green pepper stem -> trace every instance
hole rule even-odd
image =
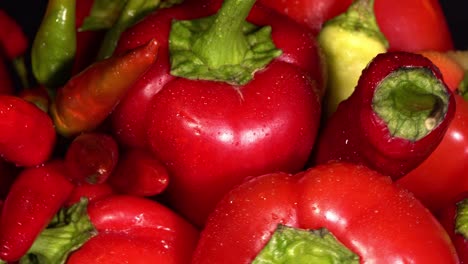
[[[337,240],[327,229],[311,230],[306,230],[280,225],[279,225],[269,242],[254,260],[251,264],[272,263],[332,263],[355,264],[359,263],[359,256],[351,251]]]
[[[66,209],[60,211],[49,226],[41,232],[41,233],[36,239],[32,246],[24,257],[20,259],[20,264],[39,263],[65,263],[70,253],[82,246],[87,241],[96,234],[96,232],[87,214],[87,199],[82,199],[80,202]]]
[[[193,52],[203,59],[206,64],[212,68],[217,68],[223,65],[240,64],[249,48],[246,38],[242,31],[245,20],[254,4],[256,0],[226,0],[215,17],[214,24],[206,31],[202,33],[198,39],[194,42]]]

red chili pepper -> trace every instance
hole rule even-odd
[[[115,193],[111,186],[105,182],[103,183],[97,184],[83,183],[76,186],[70,196],[65,205],[67,207],[69,207],[76,203],[78,203],[82,198],[86,198],[89,202],[92,202],[109,196]]]
[[[116,166],[118,161],[119,152],[117,144],[113,137],[107,134],[94,132],[96,133],[84,133],[79,135],[72,141],[67,150],[65,156],[65,162],[67,170],[67,177],[73,182],[77,184],[85,183],[85,182],[93,184],[101,183],[105,182]]]
[[[446,230],[450,237],[457,251],[458,256],[460,260],[460,263],[468,263],[468,232],[467,228],[468,204],[468,192],[463,192],[458,195],[452,200],[446,203],[442,209],[437,215],[439,220]]]
[[[1,49],[9,60],[13,60],[25,54],[28,48],[29,42],[27,38],[20,25],[2,9],[0,9],[0,45]]]
[[[184,20],[212,10],[198,11],[203,6],[192,1],[173,8],[161,10],[149,16],[123,34],[116,52],[123,51],[151,38],[156,38],[160,44],[160,55],[154,66],[138,82],[112,115],[114,133],[128,145],[135,144],[144,148],[149,146],[157,158],[165,164],[172,178],[167,191],[171,206],[195,223],[201,226],[210,211],[225,192],[248,176],[253,176],[272,171],[297,171],[302,169],[312,149],[319,124],[321,106],[320,100],[324,92],[322,70],[317,44],[310,30],[261,5],[253,5],[253,1],[233,1],[227,0],[219,11],[231,17],[220,24],[246,26],[242,28],[261,26],[248,32],[261,34],[261,37],[250,35],[247,39],[258,39],[250,43],[264,43],[260,46],[269,50],[252,56],[272,55],[272,60],[262,59],[266,64],[251,72],[236,60],[243,58],[246,38],[240,30],[214,26],[203,33],[198,29],[179,30],[186,26],[197,25],[201,20],[173,22],[173,18]],[[202,39],[220,36],[226,33],[236,35],[212,41],[223,43],[208,47]],[[202,38],[197,41],[196,36],[177,40],[180,32],[196,32]],[[197,77],[180,74],[185,70],[195,69],[194,75],[207,73],[208,76]],[[214,67],[203,65],[192,65],[191,59],[213,63]],[[195,51],[176,53],[184,47],[195,47]],[[227,49],[238,45],[242,47],[237,53]],[[224,63],[222,58],[238,62],[216,65]],[[168,42],[183,45],[179,47],[169,46]],[[195,40],[198,44],[190,44],[188,39]],[[219,15],[220,22],[227,18]],[[216,29],[223,34],[215,34]],[[229,5],[236,6],[229,10]],[[140,116],[137,122],[135,116]]]
[[[51,118],[43,111],[31,103],[15,96],[5,95],[0,95],[0,128],[0,154],[7,160],[14,163],[19,166],[33,166],[38,165],[46,161],[50,156],[55,145],[56,135],[54,127]]]
[[[455,100],[453,94],[446,86],[438,69],[433,65],[431,61],[421,55],[402,52],[379,53],[363,72],[353,93],[350,97],[339,105],[337,110],[325,124],[317,144],[314,159],[315,164],[320,164],[335,160],[340,160],[363,164],[395,179],[403,176],[423,162],[434,150],[442,139],[454,115],[455,109]]]
[[[229,192],[221,201],[211,215],[202,233],[195,252],[192,263],[319,263],[325,260],[335,263],[458,263],[457,255],[448,235],[432,214],[416,199],[407,191],[393,185],[390,179],[364,166],[344,163],[331,163],[326,165],[321,165],[295,175],[276,173],[261,176],[243,183]],[[291,237],[284,237],[279,233],[286,228]],[[279,248],[275,248],[273,237],[277,239]],[[266,247],[267,243],[273,244]]]
[[[139,196],[153,196],[162,193],[167,187],[169,183],[169,175],[165,166],[148,151],[139,149],[129,149],[123,152],[114,171],[109,178],[108,181],[112,188],[121,193]]]
[[[0,219],[0,259],[4,261],[16,261],[23,257],[31,246],[38,235],[44,229],[54,216],[64,204],[73,189],[73,185],[63,176],[60,162],[52,162],[42,166],[31,168],[26,168],[22,171],[13,184],[4,202]]]
[[[88,204],[82,202],[71,207],[63,212],[65,216],[62,221],[52,225],[39,236],[29,253],[39,255],[50,263],[59,263],[66,259],[68,264],[77,263],[142,263],[189,263],[198,238],[198,231],[184,219],[166,207],[152,200],[134,196],[117,196],[113,195]]]
[[[82,132],[87,132],[96,128],[109,115],[125,94],[128,89],[153,63],[157,56],[158,44],[155,40],[150,40],[147,44],[120,56],[116,56],[95,63],[84,71],[67,82],[64,87],[58,90],[56,97],[51,107],[51,113],[55,123],[56,128],[61,135],[68,136],[76,135]]]

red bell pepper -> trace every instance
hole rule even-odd
[[[439,220],[449,235],[456,249],[461,263],[468,263],[468,232],[467,228],[468,202],[468,192],[465,191],[456,196],[453,200],[444,204],[437,216]]]
[[[456,252],[445,230],[428,210],[406,190],[396,187],[390,179],[364,166],[344,163],[331,163],[325,165],[321,165],[295,175],[280,173],[267,174],[247,181],[232,190],[224,197],[210,216],[199,240],[192,263],[319,263],[326,260],[335,263],[458,263]],[[285,226],[289,231],[282,237]]]
[[[152,196],[160,194],[166,189],[169,183],[169,175],[167,170],[163,164],[149,151],[140,149],[127,149],[129,150],[124,150],[113,173],[109,177],[107,182],[111,185],[113,189],[120,193],[141,196]]]
[[[0,152],[2,157],[9,161],[14,163],[19,166],[33,166],[38,165],[44,162],[50,157],[56,142],[56,135],[52,120],[46,113],[34,105],[18,97],[9,95],[0,95],[0,128]]]
[[[432,50],[445,51],[453,49],[453,42],[447,22],[439,1],[437,0],[399,0],[395,1],[381,0],[376,0],[374,10],[379,27],[388,40],[390,50],[395,51],[413,51]],[[317,34],[321,28],[322,24],[332,18],[346,10],[353,1],[349,0],[297,0],[293,1],[275,0],[260,0],[260,2],[294,19],[298,22],[309,27]]]
[[[199,235],[197,230],[185,220],[166,207],[152,200],[133,196],[117,196],[113,195],[87,204],[85,200],[61,212],[61,221],[54,222],[40,235],[28,254],[40,256],[50,263],[62,263],[65,259],[67,264],[79,263],[189,263]]]
[[[337,110],[325,124],[318,140],[313,159],[313,164],[321,164],[334,160],[346,161],[365,165],[395,179],[403,176],[423,162],[439,144],[454,116],[455,110],[455,100],[453,94],[444,83],[440,72],[432,62],[421,55],[403,52],[389,52],[377,55],[363,72],[354,91],[351,96],[339,105]]]
[[[27,168],[22,171],[13,184],[4,202],[0,219],[0,260],[7,261],[16,261],[23,257],[32,245],[36,238],[40,233],[48,224],[63,205],[68,198],[73,189],[73,185],[65,177],[62,170],[60,161],[47,163],[46,165],[33,168]]]
[[[302,169],[311,151],[318,128],[320,116],[320,100],[324,93],[322,68],[316,42],[309,30],[265,7],[256,4],[250,12],[253,1],[225,1],[217,15],[199,20],[172,23],[173,19],[185,19],[209,11],[199,11],[202,6],[193,1],[154,13],[124,33],[116,52],[119,52],[152,38],[156,38],[160,44],[160,55],[154,67],[139,80],[138,86],[133,88],[113,115],[114,130],[118,137],[131,145],[135,141],[139,147],[150,146],[156,157],[166,165],[172,178],[167,191],[171,206],[198,225],[202,225],[207,215],[225,192],[248,176],[253,176],[272,171],[282,170],[293,172]],[[260,59],[265,63],[253,72],[238,64],[244,53],[260,57],[271,52],[272,57],[279,54],[275,47],[281,50],[281,54],[270,62],[265,58]],[[254,39],[253,35],[246,37],[240,29],[250,28],[250,33],[258,33],[264,36],[250,43],[262,43],[263,55],[255,55],[246,49],[247,39]],[[202,40],[218,35],[222,36],[229,32],[233,32],[229,38],[221,38],[212,42],[214,47],[207,46]],[[200,33],[201,38],[177,39],[186,30]],[[207,30],[202,33],[199,29],[183,29],[203,22]],[[205,61],[213,65],[191,65],[193,61]],[[185,47],[195,47],[196,51],[176,52]],[[179,47],[168,46],[168,36],[174,44],[183,44]],[[181,71],[195,69],[191,77]],[[241,47],[236,52],[229,50],[231,46]],[[216,23],[208,22],[216,17],[220,20]],[[238,25],[233,29],[228,29],[228,25]],[[140,119],[135,122],[136,110]],[[253,24],[264,27],[255,29]],[[189,39],[198,42],[191,45]],[[271,40],[268,34],[271,26]],[[207,26],[213,24],[211,31]],[[168,69],[170,59],[172,68]],[[215,34],[216,29],[222,34]],[[183,54],[193,54],[187,57]]]
[[[118,161],[119,155],[118,145],[117,144],[113,137],[107,134],[94,132],[95,133],[84,133],[79,135],[72,141],[67,150],[65,156],[65,162],[67,170],[67,175],[70,180],[76,184],[80,184],[85,182],[93,184],[101,183],[105,182],[116,166]]]
[[[129,88],[149,67],[154,61],[157,56],[158,44],[155,40],[151,40],[142,46],[119,56],[112,57],[95,63],[79,74],[75,76],[66,83],[64,87],[60,88],[51,107],[51,112],[57,131],[64,136],[73,136],[83,132],[88,132],[94,129],[105,120],[119,102]]]

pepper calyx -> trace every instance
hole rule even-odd
[[[281,50],[277,49],[272,40],[270,26],[258,27],[244,20],[255,2],[251,0],[226,0],[218,13],[212,16],[194,20],[173,22],[169,39],[169,46],[171,62],[171,75],[192,79],[197,79],[227,82],[234,85],[244,85],[252,79],[255,72],[262,69],[272,60],[282,54]]]
[[[355,264],[359,263],[359,259],[358,255],[354,253],[338,241],[328,230],[324,228],[316,230],[307,230],[285,226],[279,224],[270,240],[254,260],[251,264],[272,263],[334,263]]]
[[[87,241],[97,233],[87,213],[88,199],[82,198],[79,202],[68,208],[64,208],[58,212],[47,228],[42,231],[33,244],[25,256],[20,259],[20,264],[39,263],[65,263],[70,253],[81,247]]]
[[[455,228],[455,233],[462,235],[465,239],[468,238],[468,199],[463,199],[456,204]]]
[[[412,141],[416,141],[424,137],[437,127],[444,119],[448,109],[449,100],[450,96],[444,83],[439,79],[428,69],[424,67],[403,67],[394,71],[385,77],[378,85],[373,96],[372,107],[376,114],[385,122],[390,133],[394,137],[400,137]]]

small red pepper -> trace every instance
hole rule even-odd
[[[444,83],[440,71],[433,65],[431,61],[421,55],[403,52],[388,52],[377,55],[363,72],[353,93],[350,97],[339,105],[337,110],[325,124],[317,143],[313,160],[315,164],[322,164],[334,160],[346,161],[365,165],[395,179],[400,178],[419,165],[431,154],[441,141],[455,113],[455,100],[453,94]]]
[[[87,183],[95,184],[105,182],[116,166],[118,161],[119,152],[117,144],[113,137],[107,134],[94,132],[95,133],[84,133],[77,136],[70,144],[65,154],[65,162],[67,170],[67,177],[76,184]]]
[[[56,97],[51,107],[51,112],[57,131],[64,136],[72,136],[95,129],[109,115],[125,94],[128,89],[153,63],[157,56],[158,44],[155,40],[150,40],[148,43],[125,54],[109,58],[95,63],[82,72],[71,79],[63,87],[58,90]]]
[[[4,95],[0,95],[0,128],[0,154],[7,160],[14,163],[19,166],[33,166],[38,165],[46,161],[50,156],[54,148],[56,140],[56,135],[52,120],[46,113],[33,104],[16,96]]]
[[[64,215],[61,221],[51,224],[38,238],[28,254],[38,255],[51,263],[61,263],[66,259],[68,264],[81,263],[175,263],[185,264],[189,263],[199,235],[197,230],[184,219],[166,207],[152,200],[140,197],[125,195],[112,195],[88,204],[85,200],[63,211],[59,215]]]
[[[0,45],[1,49],[9,60],[13,60],[19,57],[24,55],[28,49],[29,41],[20,25],[2,9],[0,9]]]
[[[206,263],[226,263],[241,264],[254,263],[435,263],[458,263],[456,252],[446,232],[432,214],[415,198],[407,191],[392,184],[391,179],[361,165],[341,163],[324,164],[295,175],[276,173],[260,176],[245,182],[231,190],[220,202],[211,215],[202,233],[191,264]]]
[[[0,260],[7,261],[16,261],[23,257],[32,245],[36,238],[40,233],[46,227],[68,198],[73,189],[73,185],[65,177],[62,170],[60,161],[55,161],[42,166],[31,168],[26,168],[22,171],[13,184],[4,202],[0,219]]]
[[[123,152],[114,171],[108,179],[108,182],[117,192],[127,194],[139,196],[153,196],[162,193],[167,187],[169,183],[169,175],[167,170],[163,164],[149,151],[140,149],[128,149]]]

